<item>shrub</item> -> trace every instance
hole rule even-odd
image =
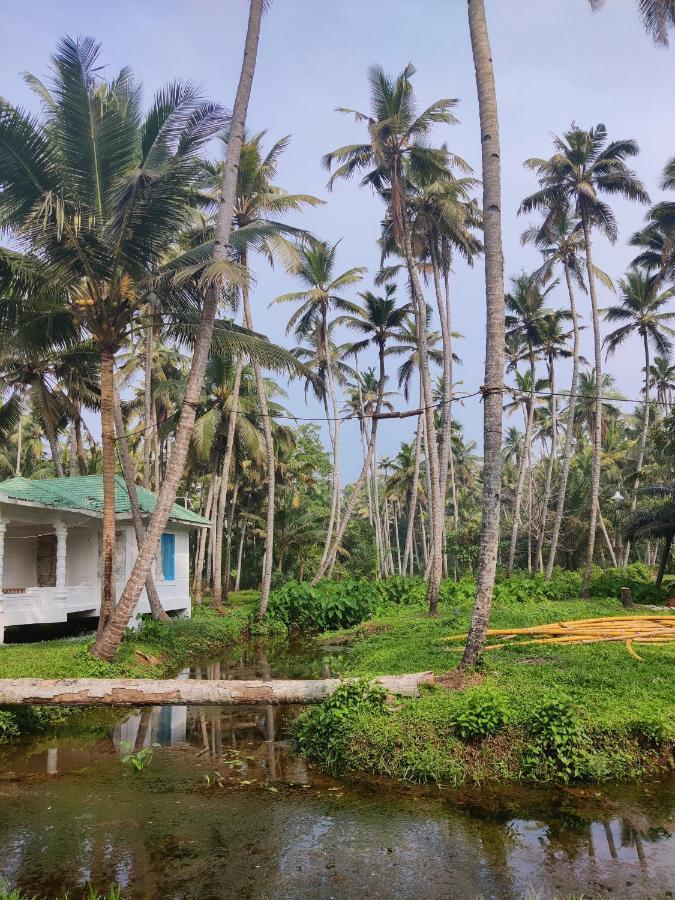
[[[544,779],[552,778],[567,781],[580,775],[585,757],[584,744],[586,736],[585,731],[574,710],[567,704],[559,700],[546,701],[535,710],[528,724],[530,741],[523,761],[525,770],[529,774]]]
[[[350,768],[351,755],[349,750],[352,731],[359,715],[381,710],[385,702],[385,692],[381,688],[370,685],[367,681],[359,680],[342,684],[322,703],[301,714],[294,726],[294,734],[302,754],[311,760],[320,763],[326,770],[337,773]]]
[[[464,702],[454,714],[454,726],[457,733],[462,740],[467,741],[476,740],[496,733],[504,724],[506,720],[506,710],[503,698],[491,692],[475,692],[466,695]]]
[[[8,710],[0,710],[0,743],[6,742],[17,736],[20,732],[14,714]]]
[[[374,610],[377,600],[377,591],[375,583],[362,579],[349,579],[338,582],[326,579],[314,586],[289,580],[282,588],[271,593],[266,616],[269,620],[283,623],[287,628],[297,628],[307,631],[334,630],[351,627],[365,620]]]
[[[633,600],[639,603],[664,603],[668,597],[670,592],[667,587],[657,587],[653,580],[652,572],[643,564],[638,562],[631,564],[625,568],[594,569],[589,591],[591,597],[619,597],[621,586],[630,588]]]
[[[426,593],[426,583],[418,577],[393,576],[376,582],[376,586],[380,601],[384,605],[411,606],[425,601]]]

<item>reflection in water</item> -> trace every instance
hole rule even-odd
[[[571,896],[662,897],[675,881],[674,842],[675,781],[601,791],[588,789],[474,788],[455,792],[333,780],[312,771],[293,752],[287,724],[298,712],[291,707],[161,707],[144,709],[96,734],[83,727],[80,737],[18,747],[0,756],[0,877],[34,895],[52,897],[67,890],[75,898],[89,882],[100,891],[116,881],[126,898],[457,898],[566,897]],[[317,677],[326,666],[338,671],[341,660],[307,644],[290,652],[286,644],[251,644],[228,657],[185,672],[184,678]],[[121,764],[123,740],[136,750],[159,743],[150,768],[137,775]]]

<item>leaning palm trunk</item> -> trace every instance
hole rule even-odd
[[[219,609],[222,605],[222,561],[223,533],[225,518],[229,480],[237,421],[240,386],[243,367],[242,363],[238,361],[232,391],[232,407],[228,421],[227,442],[223,461],[221,489],[219,494],[215,543],[215,549],[216,563],[214,571],[214,588],[212,605]]]
[[[598,518],[598,522],[610,556],[612,566],[617,567],[617,560],[614,548],[606,527],[602,513],[599,513]]]
[[[580,348],[580,332],[577,311],[569,266],[565,260],[564,267],[573,325],[573,367],[566,423],[566,429],[563,459],[557,506],[546,569],[546,580],[551,579],[557,551],[558,543],[564,512],[568,479],[572,455],[578,384]]]
[[[116,590],[115,585],[116,525],[115,500],[115,451],[114,428],[114,351],[106,347],[100,351],[101,431],[103,473],[103,504],[100,608],[97,643],[101,640],[115,609]],[[127,618],[127,623],[133,611],[132,607]]]
[[[502,401],[504,362],[504,298],[501,218],[500,144],[496,94],[490,46],[483,0],[468,0],[468,15],[478,94],[482,156],[486,300],[487,321],[486,326],[485,383],[483,387],[484,419],[483,501],[476,599],[470,628],[461,664],[462,668],[475,665],[482,645],[485,641],[493,595],[499,539],[501,488]]]
[[[417,505],[418,485],[421,459],[422,437],[422,423],[421,412],[418,421],[416,433],[413,478],[410,494],[407,518],[406,538],[404,546],[402,570],[404,574],[407,572],[408,562],[411,555],[413,544],[414,521]]]
[[[551,491],[553,470],[557,453],[557,405],[555,375],[555,369],[552,355],[549,355],[549,381],[551,393],[551,424],[552,430],[550,455],[547,467],[541,519],[537,537],[537,565],[539,573],[544,571],[543,558],[543,550]]]
[[[122,415],[119,393],[115,384],[114,389],[114,408],[115,428],[118,449],[123,475],[128,492],[137,548],[141,548],[145,533],[139,507],[136,486],[134,469],[129,450],[127,437]],[[159,621],[168,621],[169,617],[163,608],[155,586],[153,578],[149,574],[145,585],[151,613],[153,619]]]
[[[253,367],[262,424],[265,450],[265,466],[267,485],[267,503],[265,549],[263,559],[258,617],[262,619],[266,612],[270,594],[273,563],[275,504],[275,468],[276,464],[271,421],[263,377],[259,364],[254,362]],[[246,286],[243,290],[244,302],[244,316],[246,328],[253,328],[248,299],[248,292]]]
[[[385,380],[384,348],[380,348],[379,357],[379,383],[375,410],[373,416],[366,456],[362,467],[338,527],[335,529],[328,555],[328,559],[335,559],[343,537],[355,509],[361,488],[368,475],[374,454],[379,418],[384,394]],[[311,584],[316,584],[326,573],[328,567],[325,561],[323,565],[319,566]]]
[[[520,523],[520,515],[525,477],[531,469],[530,463],[531,457],[531,437],[534,418],[535,365],[534,355],[530,347],[530,376],[531,380],[525,432],[518,476],[514,506],[513,521],[507,569],[507,575],[510,576],[513,570],[514,562]]]
[[[184,469],[210,348],[219,297],[217,288],[214,284],[206,292],[194,345],[191,370],[189,375],[172,453],[158,498],[155,511],[149,524],[144,542],[116,610],[106,627],[98,636],[92,650],[95,655],[105,660],[111,660],[120,642],[156,555],[161,535],[166,525]],[[235,200],[240,154],[254,72],[264,0],[250,0],[249,15],[243,63],[232,115],[213,250],[214,259],[218,264],[226,261]],[[114,468],[111,477],[114,485]]]
[[[597,301],[590,232],[587,216],[583,215],[582,220],[585,244],[587,275],[591,300],[594,342],[595,386],[596,391],[593,436],[593,453],[591,487],[591,503],[588,538],[583,581],[581,593],[582,597],[588,598],[591,578],[597,524],[599,509],[599,499],[601,468],[602,436],[602,420],[603,410],[601,393],[602,389],[602,356],[599,311]]]
[[[643,337],[645,360],[645,383],[644,387],[645,401],[645,405],[643,421],[638,450],[638,455],[636,467],[636,474],[633,495],[631,503],[631,512],[636,507],[639,490],[640,477],[643,465],[650,418],[650,379],[649,375],[650,365],[650,357],[647,333],[645,332]],[[631,546],[631,542],[628,538],[625,545],[621,563],[625,568],[628,564]]]

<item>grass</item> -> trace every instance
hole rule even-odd
[[[155,678],[170,677],[183,667],[209,656],[215,656],[222,648],[238,639],[255,607],[258,592],[246,591],[230,595],[230,602],[225,615],[218,615],[206,604],[196,609],[192,619],[174,619],[168,623],[145,621],[139,631],[129,630],[112,664],[103,662],[89,653],[94,638],[52,640],[35,643],[0,645],[0,678],[124,678]],[[14,710],[0,710],[0,741],[27,732],[41,732],[78,712],[68,708],[27,707]]]
[[[675,682],[675,645],[635,645],[644,662],[632,659],[622,643],[568,646],[511,646],[484,654],[480,671],[471,674],[456,691],[439,687],[424,691],[419,700],[401,702],[393,709],[386,707],[353,708],[338,721],[322,719],[313,710],[304,715],[317,723],[316,734],[303,725],[303,734],[310,734],[305,750],[318,761],[330,754],[318,731],[333,730],[334,771],[363,770],[410,780],[458,783],[466,779],[579,778],[595,781],[644,775],[672,766],[675,737],[672,686]],[[472,608],[468,605],[442,608],[439,618],[429,618],[421,606],[393,608],[341,635],[354,638],[347,660],[345,675],[369,676],[431,670],[440,675],[458,666],[463,643],[444,644],[444,637],[467,629]],[[525,627],[549,622],[623,614],[623,610],[616,600],[499,603],[495,606],[490,627]]]

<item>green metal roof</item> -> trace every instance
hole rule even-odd
[[[31,479],[16,477],[0,483],[0,502],[14,500],[32,505],[55,509],[78,510],[100,516],[103,511],[103,475],[38,479]],[[212,524],[208,520],[188,509],[174,502],[169,519],[187,524],[203,526]],[[131,516],[131,506],[125,482],[121,475],[116,475],[115,508],[116,515]],[[137,485],[138,503],[142,514],[148,516],[154,512],[157,498],[154,493]]]

